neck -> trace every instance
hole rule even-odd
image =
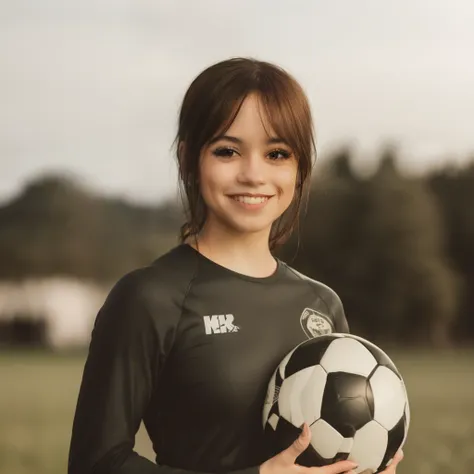
[[[266,277],[271,275],[276,270],[276,262],[269,248],[269,239],[270,229],[264,231],[252,233],[245,233],[233,232],[221,226],[206,223],[201,232],[197,240],[197,246],[194,238],[190,239],[189,243],[203,255],[217,263],[236,272],[255,277]]]

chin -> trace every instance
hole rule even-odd
[[[243,234],[253,234],[262,233],[269,234],[270,232],[273,221],[269,220],[264,222],[263,223],[261,219],[257,221],[252,221],[252,219],[238,219],[232,218],[226,221],[226,226],[233,231]]]
[[[274,209],[254,215],[250,215],[225,208],[214,208],[210,213],[211,218],[209,219],[219,226],[222,230],[226,229],[231,234],[263,234],[269,236],[273,222],[277,220],[282,214],[275,209]]]

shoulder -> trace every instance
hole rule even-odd
[[[181,293],[186,290],[194,277],[197,269],[197,261],[193,254],[183,245],[178,245],[167,252],[148,265],[136,269],[126,274],[118,281],[116,286],[126,293],[131,292],[142,298],[147,299],[158,296],[164,292],[167,294],[174,296]]]
[[[290,278],[301,281],[303,284],[307,285],[320,297],[327,301],[332,306],[336,304],[342,305],[341,299],[338,295],[332,288],[321,282],[317,280],[313,279],[306,275],[298,271],[286,263],[282,262],[285,267]]]
[[[329,314],[333,320],[337,332],[348,332],[348,326],[342,301],[337,292],[329,286],[298,271],[286,263],[285,262],[281,262],[287,270],[287,274],[289,278],[300,281],[303,284],[307,285],[315,294],[319,298],[324,302]]]
[[[133,318],[135,321],[144,317],[160,320],[169,320],[179,318],[182,305],[196,272],[197,265],[192,253],[187,251],[183,246],[177,246],[147,265],[133,270],[122,276],[112,287],[102,308],[102,313],[113,313],[117,319],[121,315],[125,318]]]

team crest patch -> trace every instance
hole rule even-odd
[[[310,308],[305,308],[301,315],[300,320],[301,326],[306,335],[310,339],[319,336],[325,335],[333,332],[333,328],[331,322],[324,316],[320,313]]]

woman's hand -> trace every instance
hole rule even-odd
[[[396,474],[397,465],[401,462],[404,456],[403,451],[399,450],[394,457],[392,463],[383,471],[379,474]],[[364,470],[361,474],[372,474],[372,471],[368,470]]]
[[[296,460],[300,454],[304,452],[309,445],[311,438],[311,432],[306,422],[302,432],[292,445],[272,458],[265,462],[260,467],[260,474],[339,474],[352,472],[351,470],[357,467],[357,464],[350,461],[342,461],[322,467],[306,467],[296,464]],[[388,474],[392,474],[396,471],[387,471]]]

